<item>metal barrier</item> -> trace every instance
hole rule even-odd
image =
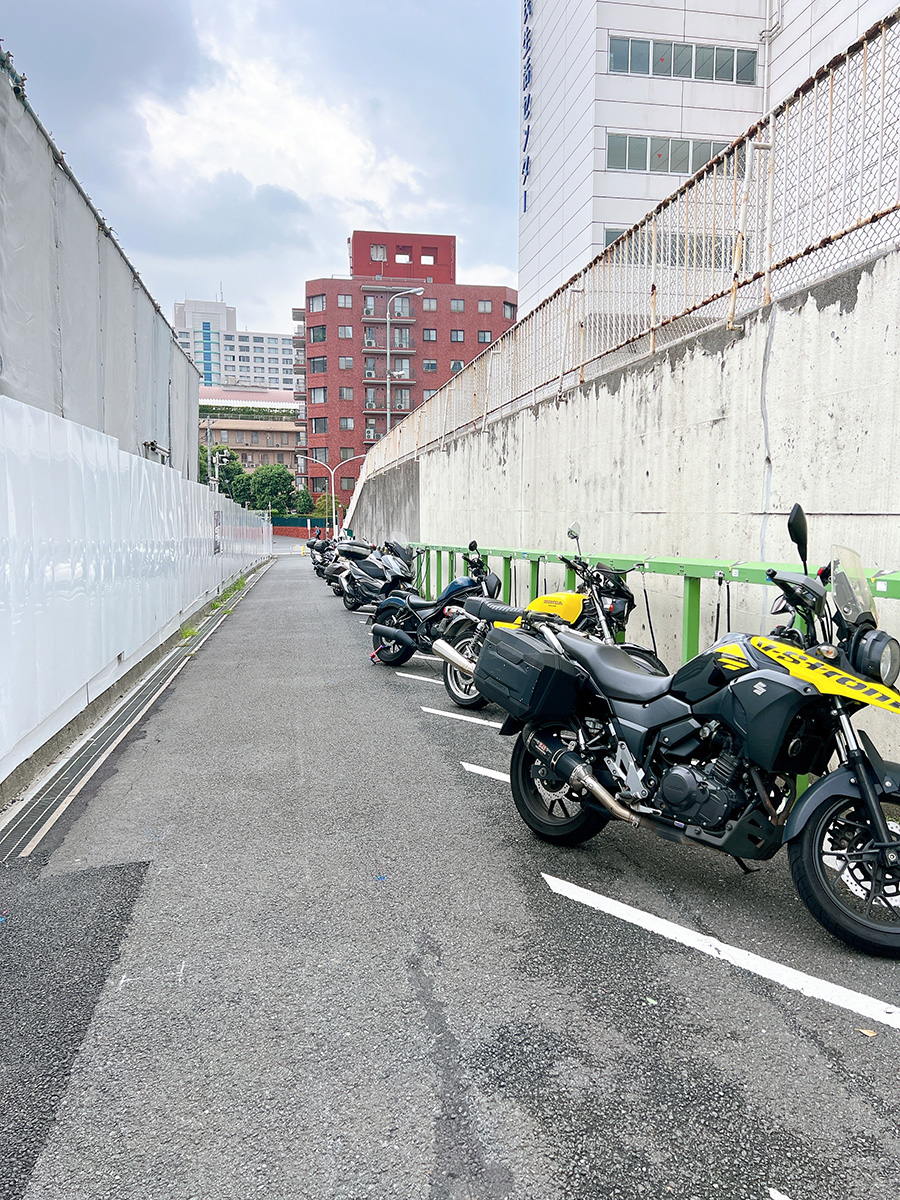
[[[585,556],[590,563],[602,562],[621,570],[636,570],[644,574],[680,577],[683,581],[681,639],[682,662],[686,662],[700,653],[701,597],[701,582],[705,580],[771,586],[765,573],[770,569],[797,571],[797,563],[784,564],[755,561],[737,561],[607,554]],[[480,548],[479,553],[487,559],[500,559],[501,597],[508,604],[513,596],[514,575],[519,564],[527,564],[527,592],[529,602],[547,589],[540,584],[541,563],[561,563],[560,556],[547,552]],[[461,569],[464,547],[413,543],[414,548],[424,553],[418,576],[423,594],[433,600],[457,573],[457,559]],[[875,599],[900,599],[900,572],[876,572],[868,571]],[[575,573],[566,568],[565,588],[575,588]]]
[[[741,317],[768,302],[881,254],[900,240],[900,9],[829,64],[686,183],[454,377],[370,451],[363,464],[359,483],[459,434],[486,428],[487,423],[650,355],[668,343],[718,324],[734,327]]]

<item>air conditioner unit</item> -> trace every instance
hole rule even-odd
[[[376,373],[374,369],[368,369],[364,371],[364,378],[376,378]]]
[[[364,346],[374,348],[376,344],[375,340],[371,338],[364,338]]]

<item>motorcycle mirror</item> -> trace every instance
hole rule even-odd
[[[794,504],[788,519],[788,532],[791,540],[797,548],[803,566],[804,574],[807,574],[807,553],[808,531],[807,520],[802,507],[798,504]]]
[[[776,597],[771,607],[770,612],[773,615],[784,613],[789,611],[789,606],[784,595],[783,594]]]
[[[567,535],[570,539],[577,540],[580,536],[581,529],[579,522],[573,522],[567,531]]]
[[[475,552],[478,548],[477,541],[473,539],[469,544],[468,547],[469,550]]]

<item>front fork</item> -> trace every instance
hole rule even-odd
[[[856,774],[856,781],[861,793],[876,836],[876,841],[880,843],[879,854],[883,867],[896,868],[900,863],[900,853],[897,848],[897,838],[890,830],[881,807],[879,793],[884,794],[880,781],[877,789],[873,782],[874,768],[863,748],[842,703],[838,700],[835,704],[839,719],[839,727],[842,735],[847,763]]]

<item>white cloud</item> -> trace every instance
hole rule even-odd
[[[380,214],[431,207],[422,196],[421,170],[394,153],[379,150],[363,130],[359,114],[348,104],[329,104],[322,97],[305,93],[301,67],[288,71],[248,40],[247,13],[233,16],[233,26],[203,39],[203,50],[219,69],[215,81],[193,88],[175,105],[147,96],[137,106],[149,138],[149,152],[139,167],[163,184],[177,179],[183,192],[186,179],[208,181],[230,169],[257,185],[268,184],[295,192],[313,205],[325,199],[349,226],[361,220],[370,224]],[[227,47],[242,45],[240,58]]]

